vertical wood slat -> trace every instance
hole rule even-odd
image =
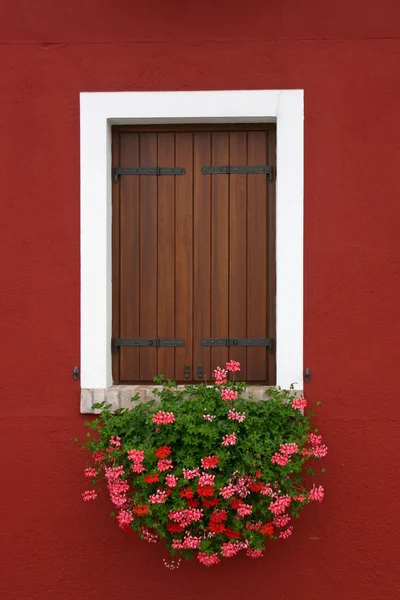
[[[247,266],[246,262],[247,236],[246,219],[247,195],[246,174],[234,174],[229,180],[230,205],[229,212],[230,239],[229,250],[230,271],[229,282],[229,338],[246,337],[247,295]],[[230,165],[247,165],[247,133],[241,132],[230,132]],[[241,365],[240,378],[247,379],[246,347],[233,347],[229,348],[229,359],[239,361]]]
[[[175,338],[175,176],[162,175],[156,178],[158,182],[158,232],[157,241],[158,263],[158,273],[157,277],[158,283],[157,305],[158,317],[158,338]],[[159,133],[158,138],[158,166],[175,166],[175,133]],[[156,351],[158,355],[158,374],[163,374],[166,379],[173,379],[175,374],[175,348],[160,348]]]
[[[248,175],[247,182],[247,237],[248,241],[247,246],[247,336],[251,338],[262,337],[267,337],[267,290],[268,282],[267,259],[267,177],[256,175]],[[251,381],[267,381],[267,364],[269,351],[263,348],[249,348],[247,350],[247,378]],[[267,164],[267,136],[265,132],[248,132],[248,165]]]
[[[175,381],[184,381],[184,369],[187,364],[190,370],[190,380],[194,379],[193,364],[193,354],[192,350],[193,344],[192,334],[193,302],[192,276],[193,272],[193,140],[192,133],[181,132],[176,134],[176,143],[175,148],[176,158],[176,165],[186,168],[185,176],[175,176],[175,270],[176,274],[175,281],[175,334],[177,338],[185,340],[185,346],[175,348]]]
[[[120,315],[120,337],[125,338],[139,337],[139,310],[132,310],[131,306],[139,306],[139,241],[140,237],[139,226],[139,176],[131,176],[122,178],[120,182],[120,234],[121,238],[120,251],[120,294],[121,298]],[[122,380],[139,377],[139,348],[123,347],[120,351],[120,376]],[[120,160],[122,165],[139,164],[139,134],[122,134],[120,145]]]
[[[228,336],[229,324],[229,175],[223,174],[219,175],[211,175],[212,204],[211,209],[211,329],[211,338],[223,338]],[[211,165],[229,165],[229,132],[212,132],[212,150]],[[228,347],[216,347],[211,349],[211,371],[218,366],[224,367],[228,359]]]
[[[139,338],[157,338],[157,230],[158,212],[157,189],[157,177],[147,176],[140,176],[140,183],[140,321]],[[157,133],[141,133],[140,138],[140,167],[152,167],[157,164]],[[157,358],[157,350],[153,348],[140,348],[140,381],[152,381],[158,371]]]
[[[120,226],[120,187],[113,177],[112,186],[112,338],[116,338],[120,337],[120,329],[119,325],[120,321]],[[112,164],[113,168],[120,166],[120,134],[114,132],[112,138]],[[117,384],[120,382],[120,358],[119,353],[112,352],[112,372],[113,382]]]
[[[268,245],[267,284],[268,288],[267,301],[267,332],[269,337],[276,341],[276,214],[275,191],[275,179],[267,180],[267,192],[268,212],[267,233]],[[269,132],[267,140],[267,158],[268,162],[272,167],[275,174],[276,169],[276,128],[272,128]],[[269,385],[276,385],[276,347],[273,352],[268,354],[268,368],[267,381]]]
[[[193,380],[197,381],[197,368],[201,364],[205,376],[210,380],[211,373],[210,348],[201,346],[201,338],[211,338],[210,317],[211,308],[210,293],[210,261],[211,257],[210,246],[211,239],[210,216],[211,202],[210,175],[203,175],[200,170],[202,166],[210,164],[211,154],[211,134],[207,132],[194,133],[194,196],[193,201],[194,205],[193,226],[194,235],[193,246],[193,287],[194,291],[193,312]]]

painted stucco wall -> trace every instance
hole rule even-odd
[[[400,6],[396,0],[331,2],[310,0],[250,0],[246,3],[118,0],[19,0],[0,4],[0,147],[1,267],[0,326],[2,478],[0,597],[10,600],[91,599],[179,600],[265,598],[324,600],[397,600],[399,583],[396,568],[400,546],[396,530],[399,523],[397,497],[398,431],[397,384],[400,368],[399,270],[400,48]],[[330,450],[324,482],[327,500],[306,510],[291,539],[270,545],[263,561],[236,558],[210,570],[193,563],[171,573],[162,565],[162,549],[123,534],[109,519],[110,507],[105,497],[94,506],[82,503],[84,456],[70,439],[82,433],[84,417],[79,414],[79,383],[72,380],[72,368],[79,363],[79,92],[86,91],[304,88],[305,97],[305,365],[313,374],[305,392],[311,403],[324,401],[317,418]]]

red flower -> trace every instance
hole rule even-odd
[[[155,456],[160,459],[164,459],[165,458],[171,454],[171,448],[168,446],[165,445],[160,447],[155,450]]]
[[[138,505],[132,509],[137,515],[142,515],[149,514],[150,510],[148,505]]]
[[[202,499],[203,506],[207,508],[218,506],[219,502],[219,499],[217,498],[213,498],[215,499]]]
[[[222,523],[218,523],[213,521],[210,521],[209,526],[209,531],[215,533],[220,534],[224,533],[225,529],[225,527]]]
[[[181,498],[185,498],[189,499],[193,498],[194,492],[193,494],[192,488],[186,488],[182,490],[181,489],[180,496]]]
[[[266,523],[261,527],[260,532],[264,535],[268,534],[268,535],[272,536],[274,531],[273,526],[269,521],[268,523]]]
[[[170,533],[180,533],[184,531],[184,527],[181,525],[177,523],[172,522],[168,522],[166,525],[167,528]]]
[[[198,486],[196,492],[197,490],[197,494],[202,497],[208,497],[213,496],[215,492],[215,488],[211,486]]]
[[[225,536],[229,538],[230,539],[237,539],[241,537],[241,536],[240,532],[235,531],[229,527],[226,527],[224,532]]]
[[[240,499],[239,499],[235,498],[237,499],[233,499],[230,501],[230,505],[233,509],[237,510],[243,503],[244,502]]]
[[[227,519],[227,511],[223,510],[218,510],[220,511],[215,511],[211,514],[210,518],[210,522],[220,523],[226,521]]]
[[[249,488],[251,492],[255,492],[256,493],[260,492],[264,485],[262,482],[254,482],[256,483],[249,484],[248,487]]]
[[[261,478],[262,477],[262,473],[260,471],[256,471],[255,475],[257,478]]]
[[[128,524],[122,524],[124,525],[120,525],[120,527],[124,532],[128,533],[133,534],[133,530],[131,528]]]
[[[187,498],[186,501],[188,505],[192,508],[197,508],[200,502],[199,499],[195,498]]]
[[[218,465],[219,461],[218,456],[207,456],[202,459],[201,462],[203,468],[206,469],[214,468]]]
[[[149,474],[143,477],[144,482],[149,483],[159,482],[159,476],[156,472],[156,474]]]

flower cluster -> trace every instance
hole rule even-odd
[[[109,406],[100,406],[102,413],[88,425],[98,434],[85,443],[94,461],[84,469],[84,477],[91,478],[93,487],[82,494],[83,501],[96,500],[98,486],[105,482],[118,525],[123,532],[136,533],[147,542],[155,543],[163,539],[173,559],[164,560],[165,566],[172,570],[179,566],[181,554],[194,557],[203,565],[210,567],[241,552],[253,559],[262,557],[265,544],[272,540],[285,540],[293,534],[293,520],[306,505],[324,500],[324,488],[316,483],[308,484],[305,475],[309,460],[317,462],[326,456],[328,450],[317,430],[312,430],[309,417],[303,414],[308,402],[303,398],[296,398],[294,393],[271,388],[265,401],[250,402],[241,397],[246,384],[233,380],[241,365],[232,359],[223,368],[217,367],[213,372],[214,383],[187,386],[183,392],[168,382],[157,391],[159,403],[137,404],[130,410],[123,410],[113,414]]]

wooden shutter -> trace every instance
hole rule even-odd
[[[202,339],[275,338],[275,222],[274,179],[264,174],[203,174],[203,166],[275,166],[275,128],[246,125],[242,127],[223,126],[215,127],[148,128],[117,127],[113,133],[113,167],[182,167],[185,175],[121,175],[113,184],[113,339],[184,340],[184,347],[119,347],[113,354],[113,382],[151,382],[157,372],[180,382],[198,381],[198,377],[210,379],[213,369],[230,359],[239,360],[242,366],[241,376],[251,383],[275,383],[275,354],[270,347],[203,346]]]

